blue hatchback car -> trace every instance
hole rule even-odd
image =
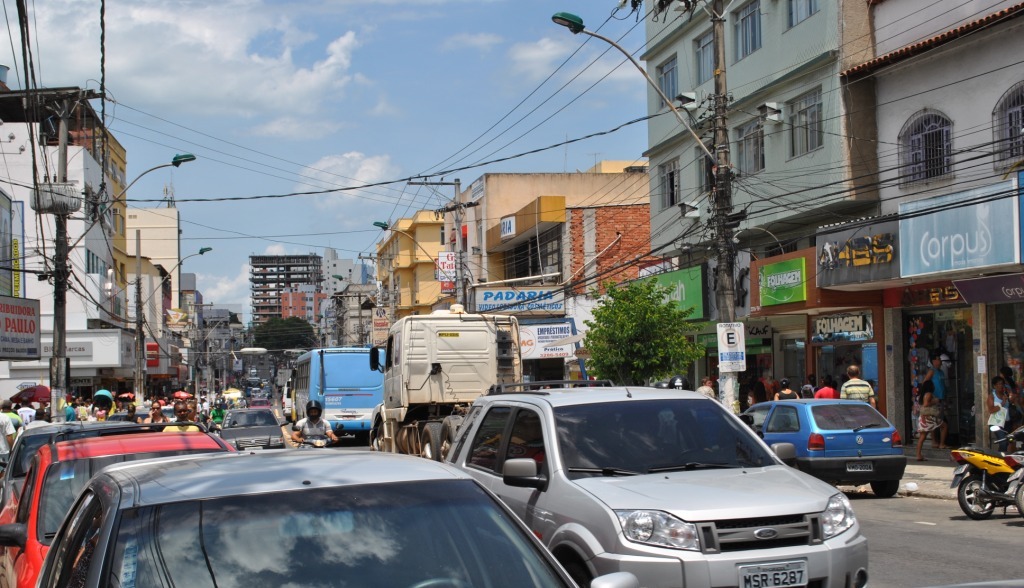
[[[890,497],[896,494],[906,466],[902,440],[897,430],[884,416],[867,403],[854,400],[821,400],[807,399],[774,401],[758,403],[743,413],[754,430],[769,445],[777,443],[792,443],[796,450],[796,459],[790,465],[827,482],[835,484],[869,484],[877,497]]]

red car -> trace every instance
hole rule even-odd
[[[0,588],[33,587],[47,551],[64,517],[91,477],[106,466],[123,462],[169,456],[233,451],[232,447],[214,436],[199,432],[144,432],[62,441],[41,447],[34,456],[20,496],[13,496],[0,512]]]

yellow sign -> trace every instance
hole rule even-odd
[[[19,239],[15,238],[12,241],[12,254],[11,267],[15,270],[12,274],[12,297],[21,297],[21,291],[22,287],[21,283],[22,277],[22,272],[19,271],[22,267],[21,255]]]
[[[457,332],[439,332],[437,337],[458,337],[461,335]]]

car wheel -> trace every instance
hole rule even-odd
[[[451,415],[444,418],[442,422],[440,436],[441,440],[440,455],[440,461],[447,458],[455,441],[455,437],[458,427],[461,425],[463,418],[460,416]]]
[[[871,488],[876,497],[883,498],[889,498],[895,495],[898,491],[900,483],[900,480],[886,480],[884,481],[874,481],[870,482]]]
[[[983,487],[983,483],[979,477],[972,475],[966,477],[959,485],[957,491],[957,498],[959,505],[964,513],[970,518],[976,520],[982,520],[991,517],[994,511],[994,504],[990,501],[981,499],[979,493]]]
[[[441,457],[441,423],[433,421],[425,423],[421,432],[420,439],[421,450],[420,455],[422,457],[436,461],[440,461]]]
[[[590,586],[593,577],[585,564],[577,558],[574,557],[560,562],[565,570],[577,585],[581,587],[586,587]]]

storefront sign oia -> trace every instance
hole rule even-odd
[[[567,321],[560,321],[556,323],[520,325],[520,337],[521,359],[526,360],[530,359],[561,358],[573,356],[574,343],[556,346],[550,344],[566,338],[572,336],[572,325]]]
[[[0,296],[0,354],[0,359],[26,360],[35,359],[40,359],[41,339],[40,316],[39,312],[40,304],[37,300]]]
[[[888,280],[899,277],[899,228],[896,220],[868,223],[858,222],[852,228],[834,227],[816,236],[817,265],[816,282],[818,287],[823,287]]]
[[[652,276],[660,285],[670,288],[668,300],[676,303],[677,307],[684,310],[692,308],[694,313],[688,318],[695,319],[706,318],[705,307],[704,266],[698,266],[659,274]]]
[[[802,301],[806,300],[806,272],[805,259],[801,257],[765,265],[761,267],[759,274],[759,281],[760,303],[762,307]]]
[[[546,287],[505,287],[503,288],[476,288],[474,294],[475,312],[482,313],[505,313],[547,315],[565,313],[564,291],[560,288]]]

